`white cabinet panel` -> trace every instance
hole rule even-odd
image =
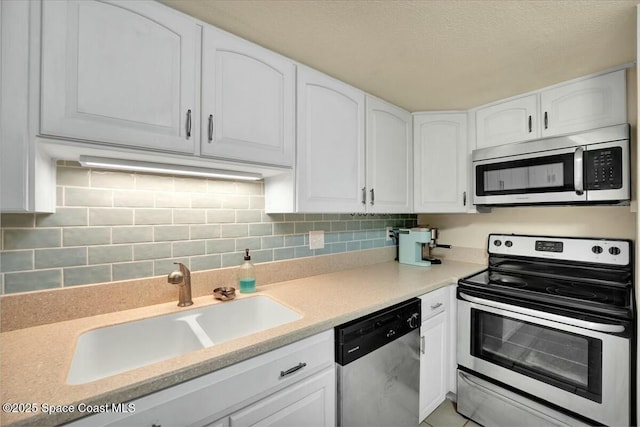
[[[468,167],[467,140],[467,113],[416,113],[414,117],[414,206],[414,211],[419,213],[452,212],[465,212],[467,201],[467,171]]]
[[[38,100],[35,83],[39,76],[39,37],[39,9],[40,3],[31,1],[2,1],[0,7],[0,91],[2,95],[0,99],[0,212],[54,212],[56,204],[56,192],[55,188],[56,170],[55,162],[47,155],[37,149],[32,123]]]
[[[625,69],[615,72],[571,83],[546,90],[541,93],[542,128],[541,135],[545,137],[591,129],[606,126],[627,123],[626,98],[626,82]]]
[[[364,165],[364,94],[359,90],[306,67],[298,67],[298,107],[297,172],[297,211],[302,212],[364,212]]]
[[[420,384],[420,420],[424,419],[444,401],[447,390],[447,374],[448,362],[447,358],[448,350],[447,327],[447,313],[441,313],[421,323],[421,331]]]
[[[420,296],[422,307],[422,322],[420,332],[421,337],[420,372],[420,421],[424,420],[430,414],[443,402],[448,391],[456,393],[456,371],[457,367],[456,358],[456,285],[450,285]]]
[[[534,94],[479,109],[476,112],[476,148],[483,148],[509,143],[524,141],[539,138],[539,131],[537,115],[538,96]]]
[[[285,166],[292,166],[293,162],[295,130],[294,124],[295,114],[295,67],[292,62],[267,50],[212,27],[206,26],[203,31],[202,86],[202,154],[222,158]]]
[[[366,102],[366,167],[367,211],[378,213],[402,213],[411,211],[413,194],[412,153],[412,122],[410,113],[393,105],[367,95]]]
[[[41,133],[45,135],[180,152],[193,153],[197,137],[196,92],[199,71],[197,67],[200,29],[193,20],[162,5],[151,2],[136,2],[114,1],[109,2],[69,0],[65,1],[43,2],[43,17]]]
[[[230,427],[248,427],[253,426],[268,427],[285,427],[289,426],[304,427],[330,427],[335,425],[336,419],[335,405],[336,397],[336,380],[335,367],[333,366],[324,371],[301,381],[230,416]]]

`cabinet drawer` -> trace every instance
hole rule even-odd
[[[131,402],[135,407],[135,413],[104,413],[84,418],[70,424],[75,427],[82,426],[123,426],[180,425],[205,425],[301,380],[334,364],[334,348],[333,329],[316,335],[200,377],[157,392]]]
[[[264,399],[234,414],[229,417],[231,427],[247,427],[259,425],[265,427],[304,426],[326,427],[335,426],[336,414],[335,415],[336,381],[335,365],[322,371]]]
[[[432,317],[446,310],[448,305],[449,296],[449,287],[447,286],[420,296],[422,309],[421,310],[422,321]]]

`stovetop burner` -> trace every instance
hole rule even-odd
[[[546,291],[551,294],[554,294],[566,297],[574,298],[582,300],[595,301],[604,303],[608,302],[609,298],[602,293],[598,293],[590,291],[586,289],[582,289],[577,286],[579,285],[571,284],[573,285],[559,286],[550,286],[546,288]]]
[[[489,279],[489,284],[496,283],[502,285],[518,288],[522,288],[527,287],[527,281],[521,278],[515,276],[507,275],[495,272],[490,272]]]

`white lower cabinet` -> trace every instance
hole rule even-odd
[[[269,426],[294,426],[299,427],[310,426],[330,426],[335,424],[335,412],[334,403],[336,398],[335,383],[335,371],[331,367],[320,372],[231,415],[229,425],[230,427]]]
[[[424,419],[444,401],[446,393],[446,383],[447,377],[445,368],[447,355],[447,335],[446,337],[447,324],[446,313],[441,313],[421,323],[421,331],[420,381],[420,420]]]
[[[75,427],[124,426],[196,426],[219,427],[255,426],[307,426],[330,427],[336,424],[336,389],[333,329],[324,332],[211,373],[126,403],[121,407],[128,408],[129,412],[109,412],[83,418],[66,425]]]
[[[451,341],[456,341],[450,319],[451,300],[450,294],[455,291],[455,286],[448,286],[419,297],[422,301],[422,322],[420,332],[420,363],[419,420],[422,421],[444,401],[447,393],[451,388],[449,383],[452,376],[450,372],[455,371],[455,352],[451,354]]]

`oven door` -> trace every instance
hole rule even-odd
[[[630,425],[630,340],[614,334],[625,331],[624,325],[598,324],[467,295],[460,291],[458,302],[458,328],[457,359],[459,365],[522,391],[573,413],[607,425]]]
[[[504,157],[495,159],[477,160],[473,162],[474,194],[474,204],[479,205],[550,203],[569,203],[584,202],[588,199],[585,192],[583,176],[584,147],[579,146]]]

